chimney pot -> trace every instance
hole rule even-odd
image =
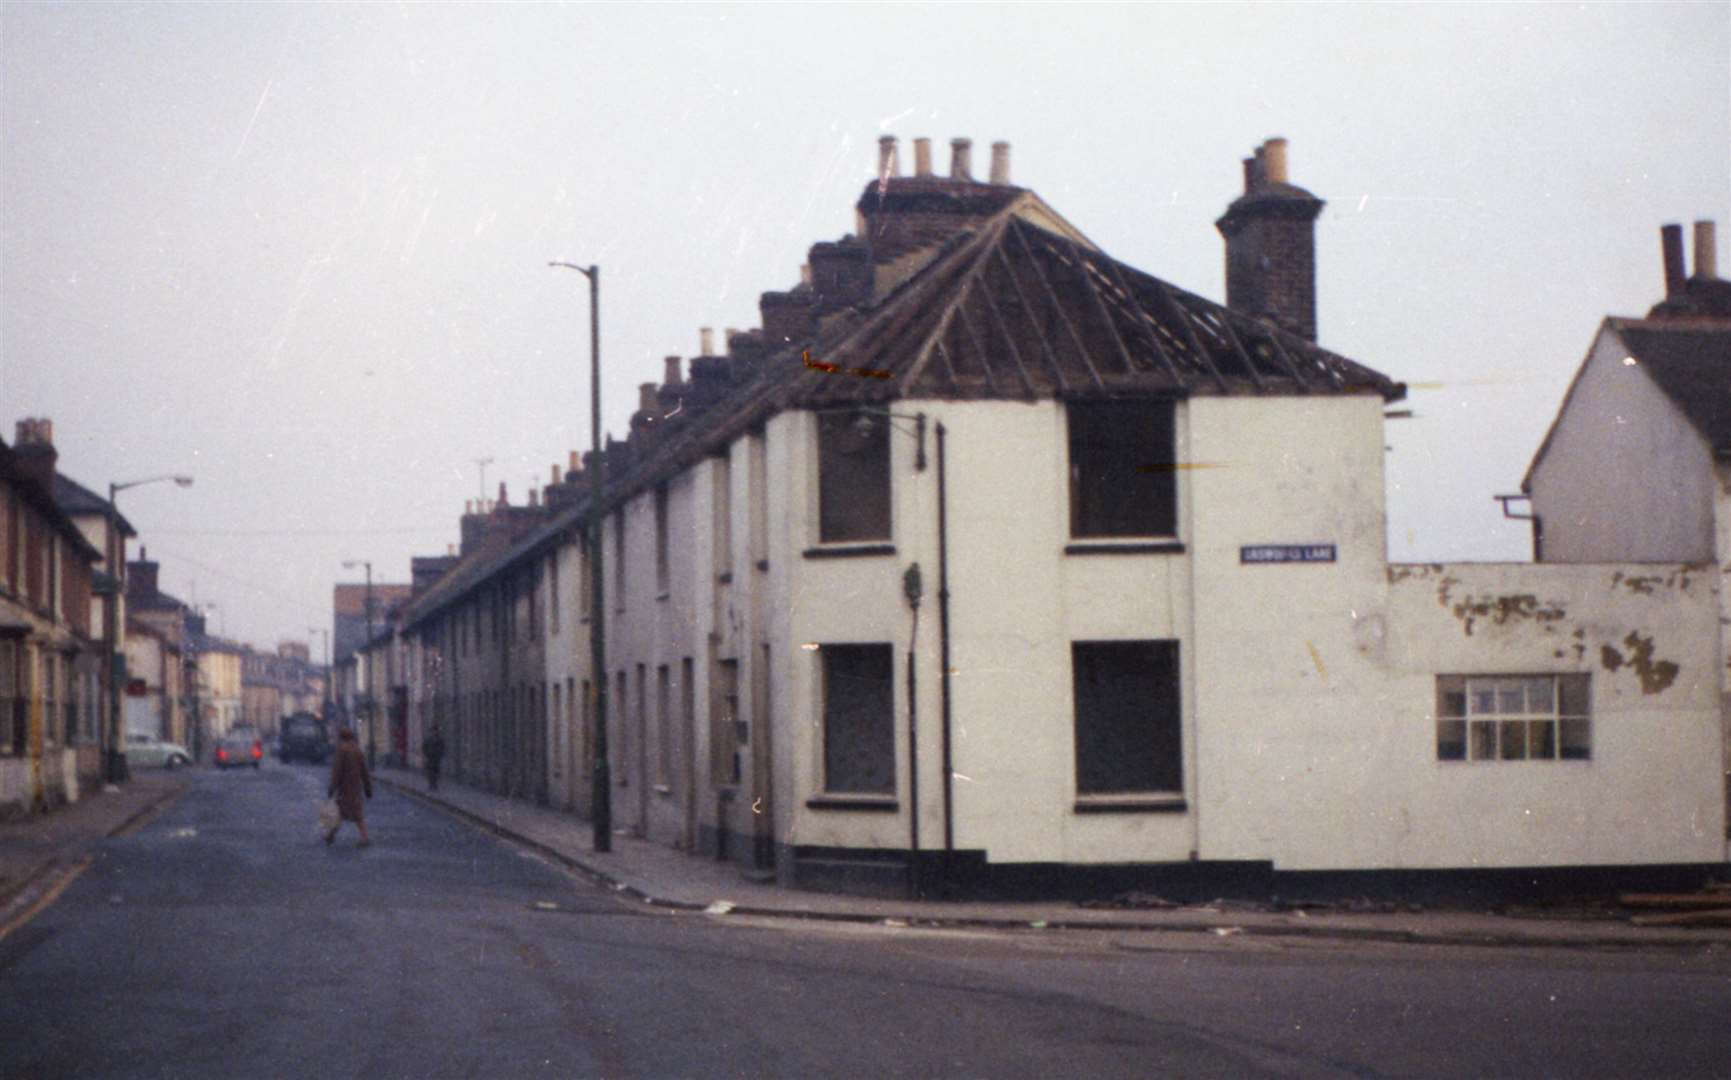
[[[1664,278],[1667,298],[1679,297],[1686,289],[1685,260],[1681,224],[1668,224],[1661,227],[1661,241]]]
[[[1289,142],[1283,137],[1270,137],[1264,144],[1265,149],[1264,164],[1267,182],[1283,184],[1288,182],[1287,148]]]
[[[951,142],[952,154],[950,178],[954,180],[971,180],[971,140],[967,138],[953,138]]]
[[[664,385],[671,387],[679,386],[683,384],[681,373],[681,358],[675,354],[664,358]]]
[[[550,467],[550,484],[556,485],[561,482],[561,472],[557,463],[553,463]]]
[[[915,177],[928,177],[933,176],[931,146],[931,140],[927,137],[914,138],[915,158]]]
[[[1697,220],[1694,224],[1694,277],[1699,280],[1709,280],[1717,278],[1716,263],[1716,240],[1715,223],[1711,220]],[[49,423],[45,420],[41,422],[45,426]]]
[[[505,481],[500,481],[498,498],[496,502],[495,506],[509,506],[508,499],[507,490]]]
[[[1007,186],[1010,182],[1010,143],[1006,141],[997,141],[992,144],[992,154],[990,174],[990,183]]]
[[[700,329],[700,355],[707,356],[714,355],[713,332],[713,328],[708,327],[704,327]]]
[[[880,179],[885,179],[899,175],[899,166],[897,140],[894,135],[884,135],[879,138],[879,151],[878,172]]]
[[[812,284],[813,277],[811,267],[809,263],[803,263],[800,268],[801,284],[809,288]]]
[[[639,412],[652,413],[656,412],[658,403],[657,398],[657,384],[650,382],[640,384],[640,391]]]
[[[1266,185],[1268,176],[1266,158],[1266,143],[1256,148],[1253,156],[1254,162],[1253,166],[1255,175],[1255,188],[1259,190]]]
[[[581,470],[579,452],[575,450],[570,450],[568,460],[568,471],[576,472]]]

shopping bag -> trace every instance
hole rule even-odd
[[[332,798],[328,798],[321,801],[318,812],[319,828],[322,833],[327,833],[337,828],[340,823],[340,813],[336,801]]]

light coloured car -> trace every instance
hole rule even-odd
[[[264,753],[262,741],[256,732],[236,730],[218,740],[213,756],[213,763],[220,768],[251,765],[254,769],[260,768]]]
[[[185,748],[177,744],[166,742],[149,733],[129,733],[126,737],[124,752],[129,767],[159,767],[174,769],[191,763],[193,757]]]

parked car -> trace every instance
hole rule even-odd
[[[220,768],[237,767],[249,765],[256,769],[260,768],[264,754],[262,741],[255,731],[232,731],[217,742],[213,757],[214,764]]]
[[[328,759],[333,750],[323,723],[312,713],[296,713],[282,720],[279,741],[278,757],[285,762],[302,760],[319,765]]]
[[[149,733],[129,733],[126,737],[124,752],[129,768],[160,767],[172,769],[191,764],[192,760],[191,754],[180,745],[163,741]]]

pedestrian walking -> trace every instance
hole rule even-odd
[[[437,790],[442,761],[445,753],[445,742],[439,727],[436,723],[423,741],[422,749],[429,790]]]
[[[363,794],[366,799],[372,798],[372,784],[365,757],[360,748],[354,730],[344,727],[339,734],[338,745],[333,760],[327,796],[335,799],[339,813],[339,821],[325,833],[325,842],[331,845],[343,821],[354,821],[360,834],[359,847],[370,846],[370,839],[364,817]]]

